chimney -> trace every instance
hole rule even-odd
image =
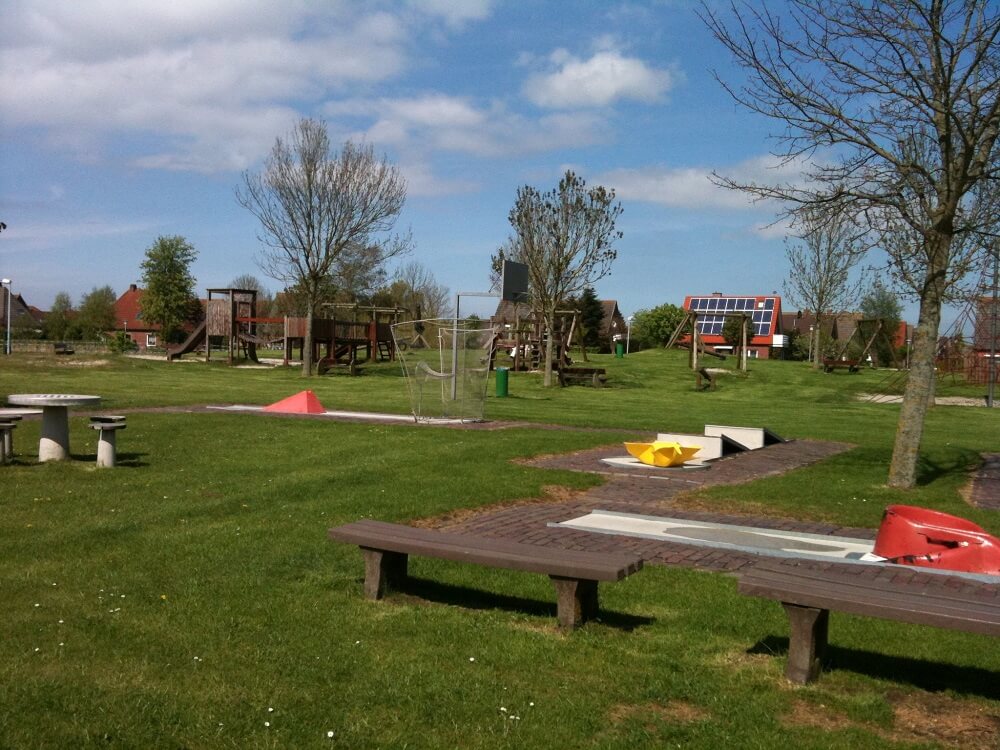
[[[135,283],[131,283],[129,287],[129,292],[133,292],[137,291],[137,286]]]

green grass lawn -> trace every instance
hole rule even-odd
[[[0,747],[566,748],[761,747],[861,748],[946,746],[960,737],[982,740],[1000,725],[1000,654],[990,638],[834,614],[831,640],[836,668],[807,688],[792,688],[782,679],[785,618],[777,604],[737,596],[733,578],[656,566],[602,590],[603,619],[567,636],[555,629],[553,593],[544,577],[422,559],[410,563],[416,580],[406,592],[374,604],[361,598],[362,561],[357,549],[325,540],[327,527],[364,516],[400,522],[543,495],[547,486],[588,487],[600,477],[521,466],[511,459],[606,445],[638,432],[700,431],[705,423],[766,424],[783,436],[844,441],[857,447],[820,464],[779,477],[704,491],[689,500],[703,507],[874,527],[886,503],[910,502],[962,515],[1000,534],[996,516],[964,505],[959,492],[982,451],[1000,451],[995,412],[940,406],[929,416],[920,487],[907,494],[884,487],[898,408],[855,399],[887,382],[886,372],[816,374],[800,363],[752,362],[749,377],[726,372],[715,392],[697,392],[681,353],[652,351],[624,358],[591,357],[609,373],[609,388],[542,389],[537,375],[511,373],[510,398],[488,400],[487,417],[525,424],[494,431],[342,423],[236,414],[133,412],[119,439],[119,468],[94,470],[95,436],[81,415],[71,420],[74,462],[34,464],[38,422],[22,422],[15,433],[19,462],[0,468],[0,598]],[[408,404],[397,364],[367,365],[359,378],[340,374],[304,381],[294,368],[265,370],[104,357],[15,357],[0,360],[0,396],[17,392],[96,393],[109,410],[209,404],[267,404],[309,386],[327,408],[407,412]],[[962,719],[966,734],[945,730],[944,714]],[[953,392],[974,393],[976,388],[944,383]],[[544,429],[531,423],[562,424],[567,430]]]

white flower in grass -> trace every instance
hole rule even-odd
[[[327,738],[331,738],[331,740],[334,736],[334,731],[330,730],[326,733]]]
[[[265,721],[264,724],[265,727],[270,727],[270,723],[269,721]]]
[[[469,657],[469,661],[471,662],[475,662],[475,657]]]

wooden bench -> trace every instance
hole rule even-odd
[[[830,373],[835,369],[847,369],[851,373],[855,373],[859,371],[859,361],[855,360],[847,360],[823,359],[823,368],[825,372]]]
[[[567,366],[558,368],[558,373],[560,385],[564,387],[571,383],[575,382],[592,385],[596,387],[602,386],[607,380],[606,370],[602,368],[578,367]]]
[[[996,636],[1000,635],[1000,596],[984,598],[963,593],[961,588],[916,586],[893,581],[887,577],[871,578],[852,565],[825,566],[821,568],[790,560],[780,561],[775,560],[756,564],[741,576],[738,588],[742,594],[781,601],[789,619],[790,633],[786,677],[793,682],[803,684],[819,677],[827,643],[829,612],[833,610],[854,614]]]
[[[370,599],[381,599],[387,590],[401,585],[407,575],[408,555],[417,555],[549,575],[556,589],[558,623],[564,628],[571,629],[596,616],[598,609],[597,581],[617,581],[641,569],[643,564],[640,555],[628,554],[594,553],[542,547],[510,541],[410,527],[370,520],[361,520],[328,530],[330,539],[359,545],[363,553],[365,564],[364,594]]]
[[[63,342],[55,342],[53,345],[54,353],[57,355],[69,355],[74,353],[73,345]]]

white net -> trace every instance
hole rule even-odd
[[[449,420],[476,421],[483,420],[490,361],[494,337],[492,327],[480,320],[431,319],[394,324],[392,330],[397,354],[402,365],[414,415],[417,420]]]

